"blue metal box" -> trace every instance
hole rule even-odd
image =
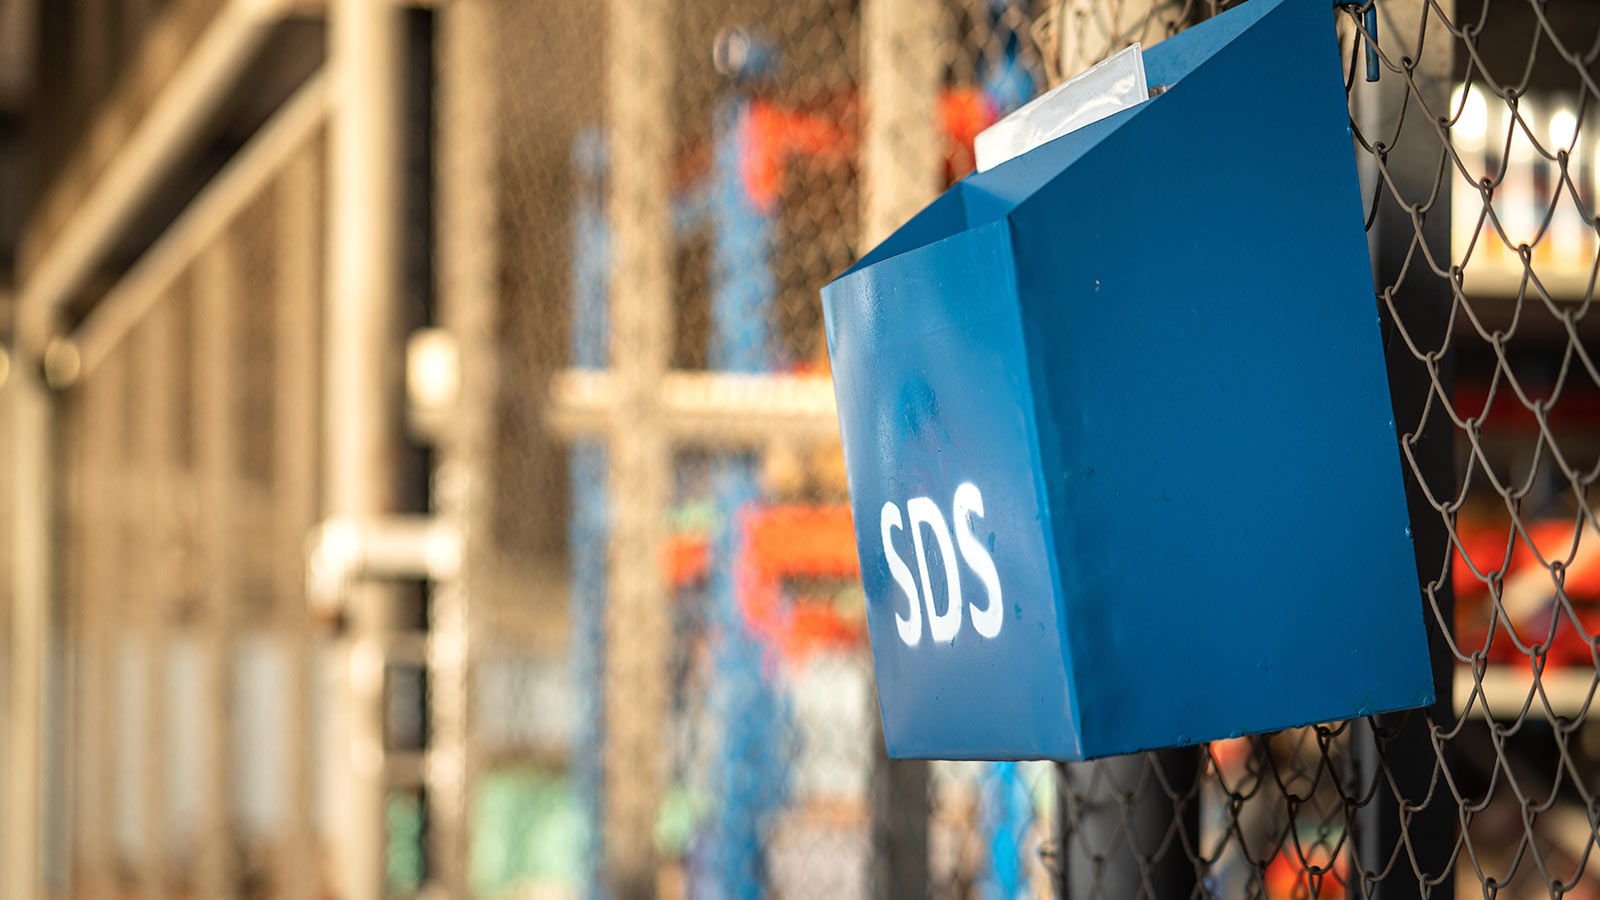
[[[1434,695],[1334,24],[1328,0],[1254,0],[1149,49],[1147,79],[1167,92],[958,183],[822,292],[884,728],[891,756],[962,759],[1091,758],[1426,705]]]

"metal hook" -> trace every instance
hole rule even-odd
[[[1378,21],[1376,13],[1376,0],[1334,0],[1334,7],[1359,7],[1366,5],[1363,14],[1363,24],[1367,37],[1365,42],[1366,60],[1366,79],[1369,83],[1378,81],[1380,72],[1377,47],[1378,33]]]

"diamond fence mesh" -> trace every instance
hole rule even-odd
[[[864,134],[862,11],[850,4],[734,2],[684,4],[457,4],[441,21],[441,203],[494,247],[488,286],[446,276],[440,305],[483,329],[462,335],[466,385],[482,384],[493,420],[484,424],[482,533],[465,576],[472,645],[470,887],[483,897],[537,889],[724,897],[1049,893],[1050,876],[1036,851],[1050,835],[1051,773],[1047,764],[891,764],[882,758],[853,541],[822,341],[817,289],[864,250],[865,211],[862,171],[872,138]],[[912,10],[932,94],[908,99],[928,112],[915,187],[889,185],[903,208],[970,170],[972,135],[1044,84],[1025,9],[977,2]],[[482,194],[451,183],[486,176]],[[492,372],[474,383],[475,356]]]

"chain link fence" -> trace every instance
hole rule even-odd
[[[492,95],[493,128],[472,131],[497,188],[496,476],[497,572],[538,559],[571,573],[565,597],[527,584],[474,607],[502,646],[500,618],[555,607],[526,645],[573,661],[557,679],[579,724],[542,742],[565,752],[487,764],[480,783],[524,769],[528,796],[564,809],[583,863],[567,876],[590,889],[639,885],[690,896],[894,893],[1103,896],[1586,896],[1593,889],[1595,738],[1584,723],[1595,680],[1590,499],[1600,427],[1588,311],[1595,268],[1595,18],[1580,4],[1373,3],[1339,16],[1384,324],[1423,582],[1444,699],[1432,710],[1082,766],[886,763],[866,737],[876,728],[853,576],[836,445],[801,393],[822,370],[815,291],[895,222],[969,168],[971,135],[1045,86],[1135,39],[1150,43],[1220,10],[1213,3],[818,3],[482,7],[483,37],[464,73]],[[665,612],[630,606],[617,568],[656,559]],[[477,817],[473,840],[542,842],[533,817],[506,832]],[[500,870],[500,886],[555,875]],[[500,721],[507,706],[478,704],[480,722]],[[564,497],[565,533],[550,524]],[[531,680],[511,695],[541,696]]]
[[[470,710],[469,883],[476,896],[509,897],[540,891],[678,896],[1049,895],[1051,878],[1041,858],[1055,800],[1048,764],[890,764],[882,755],[841,455],[832,416],[817,289],[867,248],[867,154],[863,10],[825,0],[531,5],[467,1],[444,12],[440,62],[441,220],[486,272],[444,276],[440,308],[480,329],[461,334],[465,397],[481,386],[488,413],[464,462],[489,484],[469,522]],[[917,42],[933,75],[922,128],[930,133],[918,189],[926,197],[971,169],[973,135],[1043,87],[1045,73],[1029,33],[1031,10],[980,1],[928,6]],[[487,178],[479,192],[452,183]]]

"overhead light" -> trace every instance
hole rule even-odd
[[[1484,146],[1488,123],[1488,110],[1486,100],[1477,86],[1458,85],[1452,95],[1451,110],[1458,116],[1451,131],[1458,148],[1471,151],[1481,151]]]

